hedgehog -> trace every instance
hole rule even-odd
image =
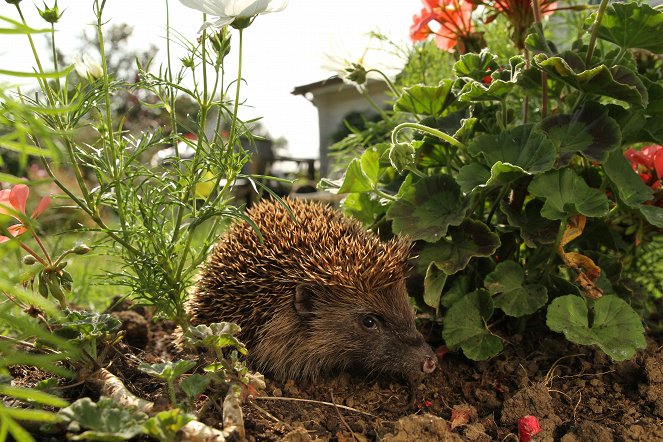
[[[262,239],[248,222],[233,223],[213,249],[200,271],[186,306],[192,325],[205,324],[224,321],[237,323],[241,328],[238,338],[247,345],[249,366],[280,380],[315,381],[341,372],[362,373],[368,377],[388,375],[407,382],[411,392],[426,375],[436,369],[436,356],[415,326],[415,317],[406,288],[406,278],[409,270],[410,246],[406,240],[397,238],[384,242],[375,234],[364,229],[360,223],[321,203],[287,198],[283,201],[263,200],[247,210],[247,215],[261,232]]]

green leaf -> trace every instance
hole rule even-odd
[[[25,401],[30,401],[45,405],[59,408],[61,407],[65,407],[70,404],[65,400],[61,398],[45,392],[29,388],[14,387],[4,384],[0,384],[0,395],[8,396]]]
[[[573,295],[567,295],[555,299],[548,308],[547,317],[547,324],[550,329],[564,334],[569,341],[583,345],[596,345],[614,360],[619,361],[630,359],[635,353],[636,349],[645,347],[644,329],[639,316],[628,303],[616,296],[610,295],[603,296],[593,303],[592,314],[593,320],[590,324],[589,312],[586,301],[581,297]]]
[[[609,41],[625,49],[639,48],[649,50],[656,53],[663,53],[663,12],[655,9],[643,2],[630,2],[626,3],[612,3],[606,9],[599,28],[597,37]],[[585,29],[589,29],[595,21],[596,12],[585,20]]]
[[[545,200],[541,213],[543,217],[554,220],[560,220],[576,214],[580,214],[590,217],[597,217],[604,216],[608,211],[608,200],[605,194],[597,189],[590,188],[581,177],[576,174],[572,169],[565,168],[560,170],[554,170],[535,177],[528,188],[530,193]]]
[[[35,72],[23,72],[15,71],[0,69],[0,75],[4,75],[9,76],[23,78],[29,78],[50,79],[63,77],[67,76],[74,68],[73,64],[65,69],[55,72],[47,72],[43,73]]]
[[[162,442],[170,442],[178,439],[176,437],[177,432],[189,422],[194,420],[194,416],[183,412],[178,408],[167,410],[168,411],[163,411],[151,418],[144,424],[145,433],[157,439]]]
[[[403,92],[394,105],[394,110],[411,113],[436,117],[441,116],[446,109],[456,100],[451,90],[454,81],[447,79],[440,81],[439,86],[429,86],[417,85],[410,87],[403,88]]]
[[[465,84],[460,91],[458,99],[461,102],[501,101],[507,97],[515,86],[514,82],[493,79],[488,86],[481,82],[472,80]]]
[[[510,225],[519,229],[520,235],[527,247],[535,248],[540,244],[551,244],[555,242],[559,229],[559,222],[541,217],[541,211],[544,204],[542,201],[534,199],[528,202],[525,206],[524,213],[516,212],[510,207],[507,199],[503,199],[500,203],[500,209],[505,214]]]
[[[427,266],[430,262],[434,262],[437,267],[449,276],[465,268],[472,257],[484,257],[491,256],[500,245],[499,236],[492,232],[484,223],[470,219],[466,219],[457,227],[449,227],[450,239],[445,238],[435,244],[427,244],[420,253],[419,262]]]
[[[443,333],[442,334],[446,344],[450,349],[455,350],[461,348],[466,357],[473,360],[484,360],[496,355],[502,350],[502,340],[488,331],[485,324],[493,314],[493,302],[489,294],[484,291],[476,291],[468,294],[450,307],[445,317]]]
[[[388,210],[386,215],[387,219],[393,221],[392,228],[394,232],[408,235],[413,240],[422,239],[429,242],[434,242],[445,236],[450,225],[459,225],[463,220],[467,209],[465,200],[461,193],[458,185],[451,176],[440,174],[426,177],[407,187],[398,201],[394,202]]]
[[[77,424],[81,428],[90,430],[75,436],[69,435],[70,440],[125,441],[143,433],[143,424],[147,419],[147,415],[120,405],[110,398],[102,397],[96,404],[88,397],[78,400],[66,408],[60,410],[58,414],[71,426]]]
[[[346,171],[341,185],[337,193],[345,193],[366,192],[370,191],[374,188],[374,184],[368,176],[362,169],[361,160],[355,157],[350,163]]]
[[[190,327],[183,335],[187,343],[192,346],[204,346],[212,349],[219,350],[228,347],[233,347],[242,354],[246,355],[246,347],[234,336],[240,331],[240,327],[236,324],[225,322],[220,322],[207,325],[202,324],[194,327]]]
[[[507,292],[521,287],[524,280],[525,273],[521,266],[516,262],[509,260],[498,264],[493,271],[486,276],[484,280],[484,286],[491,295]]]
[[[431,262],[428,266],[424,281],[424,294],[423,298],[426,305],[436,309],[438,308],[443,289],[447,279],[447,274],[438,269],[435,263]]]
[[[649,223],[659,228],[663,228],[663,208],[642,204],[653,199],[653,190],[643,182],[632,168],[622,152],[620,150],[612,152],[603,166],[605,173],[613,184],[612,188],[622,202],[631,208],[639,211]]]
[[[641,107],[646,107],[648,103],[648,92],[643,83],[635,73],[624,67],[618,65],[611,68],[601,65],[591,69],[586,69],[583,60],[576,54],[572,52],[565,52],[562,57],[548,57],[544,54],[538,54],[533,57],[534,64],[540,69],[548,73],[551,78],[557,79],[585,93],[611,97]]]
[[[10,416],[14,419],[21,421],[28,421],[48,423],[57,423],[62,421],[62,419],[58,414],[45,410],[4,407],[0,406],[0,414],[5,414]]]
[[[461,167],[456,177],[456,180],[460,187],[463,193],[467,194],[480,187],[486,187],[488,182],[491,178],[491,170],[485,166],[477,162],[472,162],[462,167]]]
[[[139,370],[151,376],[168,381],[172,381],[190,370],[196,366],[196,361],[179,360],[177,361],[168,361],[164,363],[152,364],[148,364],[144,362],[141,362],[138,367]]]
[[[474,156],[482,155],[489,167],[497,162],[506,163],[520,168],[527,172],[532,174],[544,172],[551,169],[555,160],[555,151],[553,145],[532,123],[511,128],[496,135],[490,134],[483,134],[475,138],[467,147],[468,152]]]
[[[385,205],[381,204],[379,197],[372,193],[353,193],[348,195],[342,200],[341,207],[343,212],[350,215],[354,218],[359,220],[366,227],[367,227],[373,224],[386,212],[387,208]]]
[[[566,114],[556,114],[541,121],[541,127],[555,147],[563,163],[567,163],[575,153],[579,153],[593,161],[604,162],[610,151],[620,146],[621,138],[621,132],[618,123],[608,116],[608,112],[606,108],[595,102],[588,102],[572,115]]]
[[[68,313],[64,321],[60,323],[61,328],[56,331],[57,335],[73,339],[77,338],[100,337],[112,333],[120,329],[121,325],[121,321],[108,314],[101,314],[89,311],[73,311]]]
[[[546,288],[539,284],[524,284],[525,274],[521,266],[517,263],[513,261],[506,261],[497,265],[494,271],[487,275],[484,281],[484,286],[494,297],[495,306],[501,309],[509,316],[518,317],[531,314],[535,312],[546,304],[548,299]]]
[[[480,81],[492,71],[496,71],[499,67],[495,55],[489,52],[487,48],[485,48],[479,53],[469,53],[461,55],[459,60],[454,64],[453,69],[457,77],[465,77]]]
[[[207,387],[210,383],[210,378],[203,375],[197,374],[192,374],[192,375],[183,380],[180,384],[180,387],[182,390],[189,398],[194,399],[198,397]]]

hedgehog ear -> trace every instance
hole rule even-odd
[[[300,284],[296,286],[294,301],[294,306],[296,311],[299,315],[304,317],[312,315],[314,310],[313,303],[316,293],[317,289],[314,285],[310,284]]]

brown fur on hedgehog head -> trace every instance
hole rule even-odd
[[[214,248],[200,274],[187,307],[194,324],[228,321],[238,323],[242,329],[240,337],[248,347],[249,360],[256,369],[283,379],[301,379],[312,380],[331,373],[347,370],[359,371],[367,375],[384,373],[399,376],[412,384],[435,369],[436,357],[417,329],[405,286],[409,245],[400,239],[382,242],[375,234],[365,231],[360,224],[323,205],[290,198],[287,202],[292,214],[277,201],[261,201],[246,213],[261,231],[263,242],[247,222],[235,223]]]

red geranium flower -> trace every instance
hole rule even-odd
[[[655,195],[654,202],[648,202],[663,207],[663,196],[661,191],[663,190],[663,146],[657,145],[649,145],[640,150],[628,149],[625,153],[626,158],[630,161],[633,169],[640,177],[644,183],[658,193]]]
[[[4,214],[10,216],[20,222],[7,228],[9,233],[13,238],[20,235],[29,229],[22,223],[26,216],[26,204],[29,194],[29,187],[21,184],[5,190],[0,191],[0,214]],[[34,220],[50,205],[50,197],[45,195],[41,200],[36,208],[29,218]],[[9,241],[9,237],[0,235],[0,244]]]
[[[467,0],[422,0],[424,7],[419,15],[413,16],[413,23],[410,28],[410,36],[413,41],[425,40],[429,35],[435,35],[436,45],[440,48],[451,52],[457,47],[461,53],[467,52],[467,43],[476,40],[471,20],[471,14],[475,6]],[[430,28],[431,21],[439,24],[439,29],[435,30]]]

